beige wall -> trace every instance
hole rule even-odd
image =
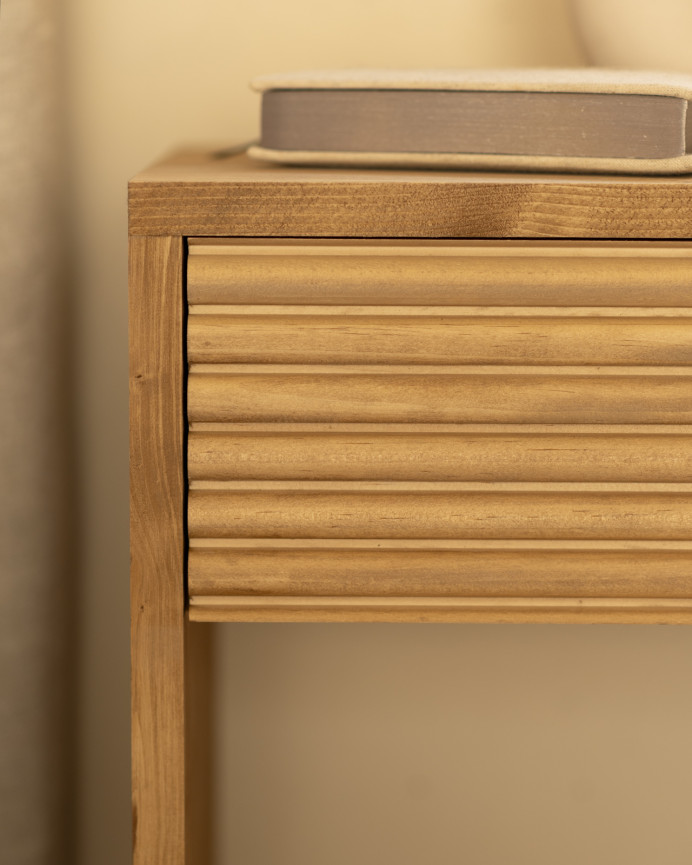
[[[0,830],[0,861],[19,865],[65,865],[72,860],[72,797],[64,793],[71,788],[74,658],[70,636],[74,628],[74,568],[71,559],[71,466],[68,436],[70,405],[65,393],[69,373],[70,301],[62,266],[62,166],[61,125],[57,108],[60,92],[56,5],[49,0],[23,0],[3,4],[0,25],[0,473]]]
[[[228,626],[219,632],[218,778],[219,862],[274,865],[474,862],[484,865],[618,862],[671,865],[687,861],[691,839],[685,806],[692,782],[690,667],[692,663],[692,632],[686,629],[487,626],[257,626]],[[163,151],[185,142],[233,143],[256,135],[258,106],[246,83],[254,74],[319,66],[378,65],[573,65],[582,62],[563,3],[556,0],[355,0],[337,5],[318,0],[203,0],[195,4],[178,0],[67,0],[69,16],[75,247],[79,276],[79,382],[83,512],[82,737],[81,860],[84,865],[121,865],[129,854],[126,461],[126,179]]]

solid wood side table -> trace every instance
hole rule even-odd
[[[692,622],[692,245],[692,183],[691,179],[424,172],[286,169],[205,153],[186,153],[143,172],[130,184],[132,665],[134,862],[138,865],[195,865],[209,861],[209,657],[206,621],[640,622]]]

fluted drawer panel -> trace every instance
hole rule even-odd
[[[246,365],[216,365],[192,365],[188,385],[188,415],[190,421],[292,422],[507,423],[665,423],[682,424],[692,422],[692,379],[687,368],[608,367],[594,370],[588,367],[343,367]]]
[[[635,539],[692,540],[692,485],[668,485],[508,484],[502,485],[444,484],[305,483],[293,488],[289,483],[193,482],[190,489],[188,524],[191,538],[355,538],[506,539]]]
[[[355,480],[488,481],[605,481],[692,482],[692,430],[682,432],[659,427],[599,431],[599,427],[583,428],[532,429],[526,426],[427,431],[398,430],[394,427],[338,432],[321,429],[284,431],[267,428],[251,431],[213,424],[193,425],[188,438],[188,475],[193,480]]]
[[[308,243],[267,241],[192,242],[188,264],[188,301],[195,304],[379,304],[525,306],[688,306],[690,301],[690,250],[684,246],[627,243],[591,244],[504,242],[402,242],[312,241]]]
[[[676,316],[636,316],[621,314],[584,316],[532,315],[524,311],[510,315],[482,310],[473,315],[446,313],[440,309],[426,315],[374,315],[349,313],[327,314],[328,307],[322,307],[319,314],[298,315],[281,312],[270,314],[191,314],[188,323],[188,359],[193,362],[301,364],[311,363],[358,364],[369,363],[438,365],[442,364],[639,365],[682,365],[692,363],[692,321],[687,310]]]
[[[457,542],[456,547],[432,542],[378,548],[350,542],[348,547],[329,546],[328,542],[301,547],[295,541],[282,547],[193,546],[189,555],[189,590],[191,595],[288,596],[561,597],[692,597],[692,543],[640,542],[629,549],[623,543],[607,542],[570,546],[565,542],[525,542],[522,546],[508,542]]]
[[[683,244],[498,242],[268,241],[193,241],[188,261],[188,448],[189,616],[199,621],[692,621],[692,250]]]

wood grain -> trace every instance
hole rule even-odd
[[[296,596],[499,597],[642,597],[675,598],[692,597],[692,550],[671,550],[651,542],[645,548],[566,548],[497,548],[435,549],[334,547],[323,541],[321,548],[240,548],[206,547],[189,550],[189,590],[191,595]]]
[[[333,316],[191,315],[188,322],[188,360],[192,362],[299,364],[439,364],[608,365],[692,365],[692,319],[688,318],[552,317],[440,314],[420,316]]]
[[[132,706],[134,865],[207,865],[210,854],[209,630],[189,621],[692,622],[692,492],[690,352],[692,178],[611,177],[279,168],[237,157],[190,151],[144,172],[130,183]],[[184,478],[186,385],[191,426],[189,512]],[[187,280],[191,370],[185,378],[183,293]],[[189,539],[189,609],[186,614],[185,558]],[[189,268],[185,274],[185,238],[199,236],[189,245]]]
[[[185,670],[184,599],[181,591],[185,548],[184,525],[182,363],[182,300],[181,293],[182,243],[179,238],[132,238],[130,246],[130,388],[132,708],[134,865],[182,865],[185,861],[185,762],[184,758]]]
[[[563,433],[510,431],[484,432],[334,432],[324,431],[300,432],[191,431],[188,440],[188,473],[191,480],[389,480],[476,481],[608,481],[678,482],[692,481],[692,434],[632,433],[601,433],[594,429]]]
[[[455,538],[684,539],[692,539],[692,495],[690,491],[680,492],[548,490],[513,491],[473,490],[453,491],[392,490],[332,491],[328,486],[326,491],[273,489],[267,490],[190,490],[188,516],[190,537],[351,538]]]
[[[186,540],[185,525],[183,362],[183,247],[182,238],[132,237],[130,243],[130,466],[131,610],[133,845],[133,865],[183,865],[208,862],[208,809],[185,807],[208,786],[202,752],[193,738],[186,741],[187,728],[209,728],[206,712],[191,711],[188,689],[194,683],[198,711],[204,702],[203,670],[207,661],[198,634],[188,634],[185,619],[184,573]]]
[[[536,237],[588,238],[688,238],[692,203],[692,184],[689,177],[634,177],[463,172],[308,169],[294,169],[256,163],[244,156],[215,157],[213,153],[187,152],[145,171],[129,182],[130,232],[134,234],[229,236],[505,238]]]
[[[196,621],[219,622],[369,622],[476,623],[513,624],[524,623],[579,624],[692,624],[692,604],[689,599],[637,599],[619,598],[607,599],[569,598],[466,598],[462,599],[416,598],[401,599],[383,598],[321,598],[301,599],[262,597],[200,597],[191,599],[190,618]]]
[[[329,240],[305,245],[296,242],[268,245],[250,241],[240,244],[191,243],[188,264],[188,301],[193,304],[334,304],[526,306],[687,306],[690,302],[690,251],[683,243],[674,248],[652,244],[610,244],[611,256],[603,255],[603,248],[561,243],[526,244],[521,242],[457,244],[383,241],[369,245]]]
[[[192,366],[188,388],[188,416],[190,421],[288,422],[517,423],[688,423],[692,421],[692,387],[689,370],[682,368],[602,368],[596,371],[572,367],[400,367],[240,366]]]

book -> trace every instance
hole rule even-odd
[[[692,125],[689,108],[692,97],[692,76],[586,68],[580,69],[463,70],[340,70],[267,76],[255,80],[252,86],[262,94],[261,139],[249,152],[252,157],[289,164],[364,165],[401,167],[610,172],[669,174],[692,172]]]

